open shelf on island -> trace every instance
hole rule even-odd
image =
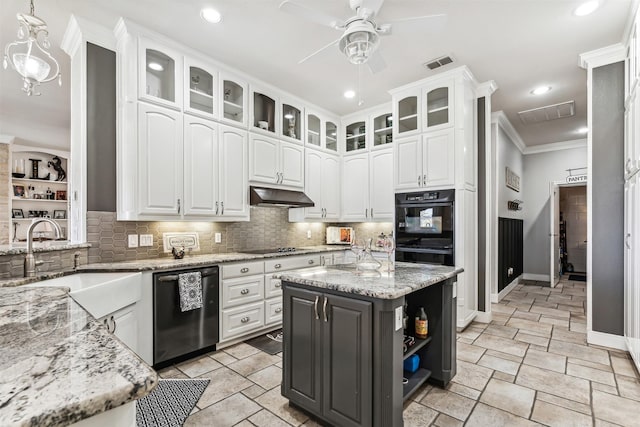
[[[429,336],[425,339],[420,339],[416,338],[416,342],[415,343],[403,356],[403,360],[405,360],[412,355],[422,348],[432,340],[432,336]]]
[[[408,371],[403,371],[404,378],[408,379],[408,383],[403,384],[403,401],[405,401],[423,384],[428,380],[431,375],[431,371],[424,368],[419,368],[416,372],[412,373],[406,372]]]

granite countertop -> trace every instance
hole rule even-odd
[[[415,291],[438,283],[463,272],[463,268],[458,268],[438,265],[418,264],[398,262],[393,273],[379,272],[360,274],[356,271],[355,264],[339,265],[302,269],[273,274],[282,280],[304,285],[381,299],[395,299]]]
[[[145,396],[154,388],[158,381],[157,373],[111,334],[80,306],[71,299],[64,288],[37,288],[0,288],[0,397],[0,425],[40,426],[45,425],[64,426],[98,414]]]
[[[70,243],[66,241],[48,241],[44,242],[34,242],[33,247],[33,252],[46,252],[66,250],[86,248],[90,248],[92,246],[88,243]],[[0,245],[0,256],[11,255],[26,254],[27,250],[26,246],[27,246],[26,242],[15,245]]]

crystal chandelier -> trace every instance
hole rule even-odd
[[[367,19],[351,24],[340,40],[339,45],[340,50],[345,54],[351,63],[357,65],[366,63],[377,47],[379,42],[379,37],[373,25]]]
[[[33,0],[30,0],[30,15],[18,13],[17,18],[19,25],[17,40],[6,45],[4,53],[3,64],[4,69],[7,69],[9,64],[23,79],[23,90],[29,96],[42,94],[33,91],[41,84],[57,79],[61,87],[62,83],[59,65],[55,58],[48,51],[51,47],[48,35],[47,24],[41,19],[34,15],[34,9]]]

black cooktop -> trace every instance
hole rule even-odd
[[[250,250],[246,250],[238,251],[242,253],[253,254],[260,254],[283,253],[292,253],[296,251],[296,248],[292,247],[282,247],[278,248],[260,249]]]

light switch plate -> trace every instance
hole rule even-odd
[[[132,234],[134,235],[128,235],[128,247],[130,248],[134,248],[138,247],[138,235],[136,234]]]
[[[395,331],[400,330],[403,326],[403,308],[404,307],[400,306],[395,308]]]
[[[139,246],[142,247],[149,247],[153,246],[153,235],[151,234],[141,234],[139,237]]]
[[[214,235],[214,242],[217,243],[221,243],[221,233],[217,232]]]
[[[311,230],[307,230],[307,239],[311,239]]]

